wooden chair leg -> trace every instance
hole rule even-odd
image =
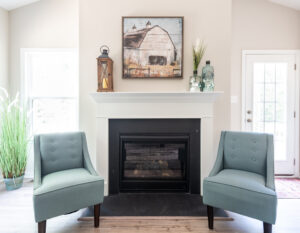
[[[265,222],[263,223],[264,233],[272,233],[272,224],[270,224]]]
[[[39,222],[38,223],[38,233],[46,233],[46,219],[45,221]]]
[[[97,228],[99,227],[100,209],[101,205],[102,204],[96,204],[98,205],[94,205],[94,227]]]
[[[214,217],[214,208],[210,206],[207,206],[207,210],[208,222],[209,229],[213,229]]]

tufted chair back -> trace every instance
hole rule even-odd
[[[224,159],[223,163],[224,169],[233,169],[242,170],[259,174],[265,176],[266,174],[267,153],[268,143],[267,135],[266,134],[239,132],[225,132],[224,143]]]
[[[82,138],[81,133],[74,133],[56,134],[40,135],[39,138],[41,164],[42,176],[55,172],[70,169],[79,168],[83,168],[83,155]]]

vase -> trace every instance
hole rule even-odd
[[[199,75],[198,77],[198,73],[197,70],[194,70],[193,72],[193,76],[190,76],[189,87],[190,92],[200,92],[201,77]]]
[[[6,190],[9,191],[15,190],[21,188],[23,184],[24,175],[21,175],[23,176],[12,178],[4,178],[4,181],[6,186]]]
[[[203,91],[205,92],[214,91],[214,70],[213,66],[210,65],[210,61],[206,61],[206,65],[203,67],[202,71],[202,75]]]

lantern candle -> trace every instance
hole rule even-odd
[[[103,78],[102,87],[102,88],[107,89],[108,87],[108,78]]]
[[[97,58],[98,74],[98,87],[97,91],[100,92],[108,92],[113,91],[113,63],[112,59],[108,56],[109,50],[109,48],[105,45],[100,48],[101,55]]]

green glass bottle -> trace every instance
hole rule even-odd
[[[202,72],[203,92],[204,91],[208,92],[210,91],[214,91],[214,70],[213,66],[210,65],[210,61],[206,61],[206,66],[203,67]]]

